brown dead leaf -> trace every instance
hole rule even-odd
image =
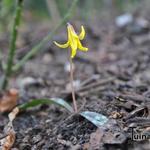
[[[0,112],[4,112],[11,111],[17,104],[18,94],[18,90],[14,89],[10,89],[8,92],[4,93],[2,97],[0,99]]]
[[[12,131],[3,139],[2,144],[2,150],[10,150],[13,145],[15,141],[15,133],[16,132]]]
[[[13,122],[12,124],[13,120],[17,117],[16,116],[19,112],[19,108],[17,107],[13,109],[11,113],[9,113],[9,121],[7,125],[4,130],[4,134],[7,135],[3,137],[5,138],[0,139],[0,149],[5,150],[10,150],[14,143],[16,138],[16,134],[13,127]]]

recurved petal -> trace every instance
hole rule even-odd
[[[71,49],[71,58],[74,58],[76,54],[76,49]]]
[[[82,40],[84,39],[85,35],[85,30],[83,26],[81,26],[81,33],[79,35],[79,39]]]
[[[82,51],[88,51],[88,48],[87,47],[83,47],[80,41],[78,39],[77,45],[78,43],[77,47],[78,45],[78,49],[80,49]]]
[[[69,40],[68,42],[64,44],[60,44],[55,41],[54,40],[54,44],[61,48],[67,48],[69,45]]]

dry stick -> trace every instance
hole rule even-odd
[[[121,97],[121,98],[130,100],[140,102],[150,102],[150,98],[137,94],[136,95],[122,94],[117,97]]]
[[[117,78],[115,77],[109,77],[111,78],[101,80],[96,82],[97,83],[94,83],[87,85],[83,87],[81,87],[75,90],[78,92],[79,91],[84,91],[90,89],[95,88],[102,85],[106,84],[115,80]]]
[[[96,82],[95,84],[95,82],[84,86],[84,83],[82,88],[82,84],[81,82],[81,87],[80,87],[77,89],[75,89],[76,92],[83,93],[85,91],[87,91],[88,94],[89,91],[88,90],[92,89],[93,91],[93,89],[96,90],[101,90],[99,91],[106,89],[106,86],[105,85],[110,82],[115,80],[117,78],[113,77],[109,77],[111,78],[101,80]],[[65,94],[69,94],[67,93],[71,91],[69,91],[63,91],[60,93]]]
[[[145,108],[146,110],[146,106],[140,106],[140,107],[136,109],[129,113],[129,115],[123,119],[127,120],[131,118],[136,117],[137,113],[138,113],[144,110]]]
[[[70,79],[71,87],[72,95],[74,110],[76,114],[77,112],[77,105],[76,101],[74,88],[73,81],[74,81],[73,78],[73,64],[72,59],[70,53],[71,55],[71,50],[69,50],[69,54],[70,68]]]
[[[77,91],[79,92],[79,96],[84,96],[89,94],[93,94],[99,92],[105,91],[108,87],[106,84],[105,86],[103,86],[90,89],[92,90],[84,91]]]
[[[91,83],[92,82],[94,82],[98,80],[99,78],[100,80],[100,76],[98,75],[92,75],[92,76],[85,80],[80,84],[80,88],[81,87],[85,86]]]

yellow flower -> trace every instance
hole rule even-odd
[[[83,47],[80,41],[84,39],[85,35],[85,31],[83,26],[81,26],[81,32],[78,36],[76,33],[72,25],[68,23],[67,25],[68,37],[68,41],[64,44],[60,44],[55,41],[54,42],[58,47],[62,48],[66,48],[70,46],[71,48],[71,58],[74,58],[76,54],[77,50],[78,49],[82,51],[87,51],[88,49],[87,47]]]

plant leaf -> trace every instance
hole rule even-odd
[[[52,98],[48,99],[34,99],[26,103],[22,104],[18,106],[21,111],[24,110],[29,109],[27,108],[31,108],[42,104],[55,104],[60,105],[60,106],[65,108],[72,113],[73,111],[73,109],[67,102],[60,98]]]
[[[101,114],[94,112],[89,111],[86,111],[82,112],[79,114],[94,124],[95,126],[100,127],[105,124],[108,120],[109,119],[105,116]]]

